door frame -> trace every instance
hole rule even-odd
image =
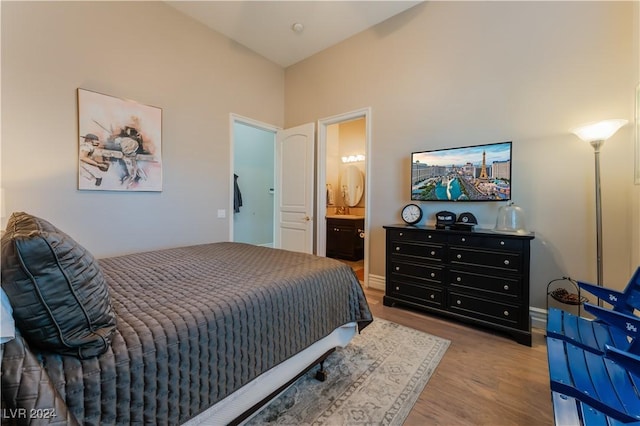
[[[235,143],[234,124],[238,123],[256,128],[265,131],[274,133],[274,140],[278,131],[282,130],[282,128],[233,113],[229,113],[229,130],[230,144],[229,161],[230,167],[229,190],[229,207],[228,211],[229,217],[229,241],[234,242],[234,218],[233,214],[234,196],[234,181],[231,177],[234,171],[235,166],[234,161],[234,151]],[[276,230],[276,224],[274,219],[273,227],[274,235]],[[274,155],[273,162],[276,163],[275,153],[274,149]],[[274,202],[274,215],[277,207]]]
[[[371,176],[371,161],[370,157],[371,147],[371,128],[372,112],[370,106],[356,110],[336,115],[318,120],[318,153],[316,162],[317,166],[316,196],[317,200],[316,206],[316,254],[320,256],[326,256],[326,162],[327,128],[331,125],[361,118],[365,118],[365,214],[364,229],[365,235],[364,248],[364,274],[365,286],[368,287],[369,256],[370,250],[370,208],[371,198],[370,194]]]

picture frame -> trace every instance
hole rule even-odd
[[[78,108],[78,190],[115,191],[162,191],[162,108],[146,105],[130,100],[115,97],[84,89],[78,88],[77,92]]]

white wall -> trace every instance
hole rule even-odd
[[[340,157],[340,123],[336,123],[331,125],[327,126],[326,149],[326,173],[325,180],[327,185],[331,185],[331,189],[333,192],[333,202],[327,210],[327,214],[331,214],[335,213],[335,208],[344,205],[341,195],[341,192],[339,182],[341,158]],[[327,193],[327,203],[329,203],[329,196]]]
[[[2,2],[2,181],[8,211],[25,211],[47,219],[69,234],[99,257],[158,248],[209,242],[228,239],[230,210],[226,219],[216,219],[217,209],[229,209],[230,187],[229,113],[235,113],[278,126],[284,122],[284,72],[282,68],[183,15],[161,2]],[[77,191],[78,140],[76,91],[79,87],[160,107],[163,111],[163,156],[164,190],[160,193],[134,193]]]
[[[532,244],[531,303],[544,308],[547,282],[563,275],[595,281],[594,155],[592,148],[569,133],[569,129],[586,122],[617,117],[632,120],[632,98],[637,76],[637,54],[634,50],[634,4],[630,2],[425,2],[348,40],[286,69],[285,107],[287,127],[364,107],[372,107],[371,176],[371,211],[367,213],[371,227],[370,273],[384,276],[384,224],[399,223],[401,206],[409,202],[410,155],[412,151],[513,140],[513,200],[525,210],[529,226],[537,235]],[[631,126],[624,127],[605,145],[602,152],[605,285],[623,287],[631,273],[634,216],[633,151]],[[432,221],[435,212],[445,209],[456,212],[473,211],[482,226],[493,228],[499,204],[462,204],[422,203],[426,219]]]

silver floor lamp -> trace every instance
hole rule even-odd
[[[593,123],[589,123],[578,127],[570,131],[586,142],[589,142],[594,149],[595,157],[595,191],[596,207],[597,259],[597,285],[603,287],[603,264],[602,241],[602,214],[601,197],[600,174],[600,150],[605,141],[618,131],[622,127],[629,121],[622,119],[612,119]],[[602,307],[602,300],[598,298],[598,305]]]

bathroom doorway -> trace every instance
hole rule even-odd
[[[351,265],[357,272],[361,280],[367,285],[368,265],[368,233],[369,179],[369,162],[371,115],[370,107],[363,109],[319,120],[317,178],[317,220],[316,251],[318,255],[338,258]]]

